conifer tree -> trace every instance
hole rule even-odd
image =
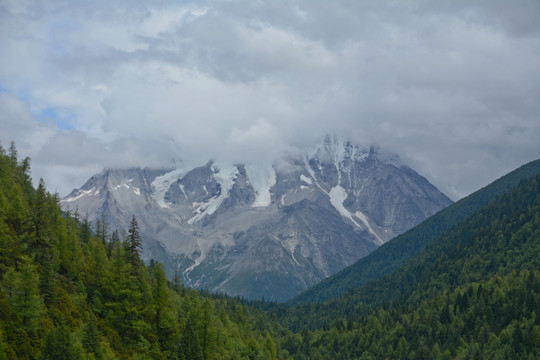
[[[27,157],[21,162],[20,168],[21,167],[23,178],[23,182],[26,187],[28,187],[32,186],[32,183],[30,175],[30,159],[31,158]]]
[[[201,349],[199,338],[196,331],[194,322],[191,316],[188,316],[183,337],[182,336],[181,349],[181,355],[187,360],[203,360],[203,353]]]
[[[11,160],[15,162],[17,161],[18,156],[18,152],[14,141],[11,141],[10,146],[8,151],[8,155]]]
[[[120,237],[117,229],[112,232],[111,239],[107,245],[107,254],[110,259],[112,255],[117,246],[119,245],[120,241]]]
[[[80,218],[79,209],[77,205],[74,211],[73,216],[73,217],[78,224],[80,220]]]
[[[130,263],[134,269],[139,267],[141,263],[139,252],[142,245],[142,241],[139,230],[138,223],[136,219],[135,215],[133,215],[129,227],[128,232],[128,236],[126,240],[126,256],[128,263]]]
[[[174,326],[175,326],[174,315],[172,309],[172,294],[167,285],[167,281],[162,263],[155,263],[152,269],[152,285],[153,317],[153,326],[159,340],[162,349],[170,348],[173,342]]]
[[[20,272],[16,272],[13,268],[8,269],[2,280],[1,285],[2,289],[7,296],[8,303],[13,312],[16,324],[28,333],[34,333],[37,329],[39,321],[44,314],[44,308],[42,299],[39,293],[39,279],[36,267],[30,264],[24,264]]]
[[[54,281],[54,275],[53,262],[52,257],[50,253],[46,253],[42,258],[41,262],[40,273],[39,287],[44,301],[47,306],[49,306],[53,303],[55,296],[56,291]]]
[[[106,218],[105,214],[102,213],[101,218],[101,227],[100,236],[99,236],[102,241],[103,245],[107,245],[109,237],[109,233],[108,235],[109,229],[109,224]]]
[[[99,239],[103,238],[102,237],[102,232],[101,219],[99,218],[96,219],[95,228],[95,236]]]
[[[92,353],[97,358],[99,357],[100,351],[99,353],[100,343],[99,332],[95,322],[95,319],[93,315],[91,315],[85,327],[82,339],[82,343],[83,347],[88,353]]]
[[[88,213],[86,213],[81,225],[81,239],[84,243],[88,243],[91,233],[90,223],[88,219]]]
[[[211,325],[211,314],[213,310],[210,302],[208,298],[203,301],[202,308],[202,335],[201,344],[202,352],[204,359],[208,359],[208,350],[209,346],[208,346],[210,338],[209,334]]]
[[[80,349],[75,346],[75,341],[72,334],[65,325],[62,325],[51,331],[48,335],[45,342],[45,348],[43,354],[43,360],[72,360],[81,359],[82,357]]]
[[[49,241],[49,232],[47,218],[47,195],[43,179],[40,179],[38,187],[36,191],[32,208],[32,221],[34,233],[34,237],[32,247],[33,251],[38,263],[41,263],[41,261],[46,255],[49,252],[51,245]]]

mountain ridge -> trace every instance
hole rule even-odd
[[[151,247],[146,246],[142,255],[148,260],[154,258],[166,264],[172,278],[178,269],[187,285],[248,297],[283,301],[366,255],[398,233],[402,232],[452,202],[416,171],[404,166],[397,167],[395,161],[381,161],[374,147],[367,148],[328,135],[309,156],[290,155],[269,166],[246,164],[225,165],[212,162],[190,169],[150,169],[106,170],[63,199],[63,207],[78,207],[81,213],[88,212],[91,222],[104,214],[112,228],[126,228],[131,213],[136,215],[141,225],[141,231]],[[284,286],[271,287],[272,280]],[[268,257],[277,263],[268,263]]]
[[[290,300],[289,304],[298,304],[320,302],[330,300],[385,276],[396,270],[408,260],[417,254],[440,235],[481,208],[505,193],[523,181],[540,173],[540,160],[535,160],[524,165],[441,211],[405,233],[395,238],[359,261],[317,284],[298,296]]]

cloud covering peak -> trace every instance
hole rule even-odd
[[[172,157],[205,163],[209,158],[249,162],[272,159],[293,148],[309,146],[329,132],[369,145],[375,143],[398,154],[453,198],[463,196],[525,162],[539,157],[540,151],[540,3],[536,1],[366,1],[247,1],[229,2],[211,1],[183,2],[109,1],[45,2],[0,0],[0,139],[4,145],[15,139],[22,153],[33,157],[33,178],[42,177],[63,195],[105,166],[164,166]]]

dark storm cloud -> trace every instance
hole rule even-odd
[[[203,163],[210,157],[226,161],[267,161],[295,148],[310,146],[327,132],[374,144],[395,152],[454,198],[467,194],[508,171],[540,155],[540,69],[540,6],[538,1],[320,1],[158,2],[29,2],[0,0],[0,71],[2,143],[15,139],[34,159],[34,177],[43,177],[64,194],[101,167],[142,165],[165,166],[172,157]],[[44,122],[40,117],[46,108],[53,116]],[[63,112],[71,115],[63,119],[53,118]]]

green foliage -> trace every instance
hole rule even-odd
[[[184,288],[180,282],[169,284],[162,264],[153,262],[149,268],[145,266],[139,255],[142,242],[137,222],[133,216],[124,241],[120,239],[118,230],[111,231],[104,217],[100,219],[96,236],[92,235],[88,217],[80,219],[76,209],[74,217],[70,211],[61,212],[58,196],[49,194],[42,180],[34,190],[29,177],[29,159],[18,162],[16,149],[13,143],[8,154],[0,150],[0,359],[212,359],[217,358],[240,359],[274,359],[279,352],[278,340],[268,335],[265,329],[255,328],[253,323],[266,323],[264,314],[239,305],[234,300],[215,297]],[[242,317],[236,316],[240,308]]]
[[[365,358],[406,358],[444,359],[465,358],[478,359],[538,358],[540,354],[540,320],[537,315],[540,305],[540,174],[520,183],[442,234],[396,271],[347,293],[339,298],[322,303],[295,306],[290,308],[277,307],[273,309],[290,328],[302,336],[289,336],[283,344],[294,359],[313,358],[320,355],[324,358],[346,359]]]
[[[391,309],[381,308],[368,314],[353,323],[351,329],[345,330],[335,326],[330,330],[304,331],[302,337],[293,337],[286,345],[293,358],[315,358],[320,355],[324,358],[344,359],[367,358],[380,359],[384,358],[407,359],[453,359],[457,358],[502,359],[538,358],[540,354],[540,322],[536,315],[540,301],[540,272],[525,270],[519,273],[513,273],[503,277],[496,276],[488,281],[469,285],[421,302],[415,310]]]
[[[101,341],[100,340],[99,331],[96,324],[95,317],[91,315],[90,318],[84,328],[82,340],[82,345],[88,354],[92,354],[97,357],[99,357],[100,351],[100,345]]]
[[[142,241],[139,230],[138,223],[135,216],[133,214],[129,227],[128,232],[128,236],[125,242],[125,256],[128,263],[130,263],[133,269],[137,269],[141,263],[140,255],[139,253],[142,246]]]
[[[47,193],[43,180],[35,190],[29,177],[29,159],[18,162],[16,149],[13,143],[8,153],[0,148],[0,359],[287,359],[485,359],[540,359],[540,176],[529,176],[538,170],[539,162],[535,162],[495,183],[495,188],[486,188],[455,208],[443,211],[444,217],[431,220],[408,233],[412,244],[404,244],[403,238],[385,250],[394,261],[382,262],[376,257],[362,265],[361,278],[354,280],[357,287],[343,287],[343,280],[335,281],[337,298],[324,302],[289,306],[260,302],[248,302],[184,288],[178,275],[172,283],[167,282],[163,265],[152,261],[148,267],[141,261],[139,253],[142,239],[134,216],[123,241],[101,218],[97,236],[92,235],[87,217],[81,219],[59,209],[58,196]]]
[[[82,352],[80,347],[78,347],[73,336],[69,330],[64,324],[52,330],[48,335],[47,335],[43,352],[43,360],[76,360],[82,358]]]

